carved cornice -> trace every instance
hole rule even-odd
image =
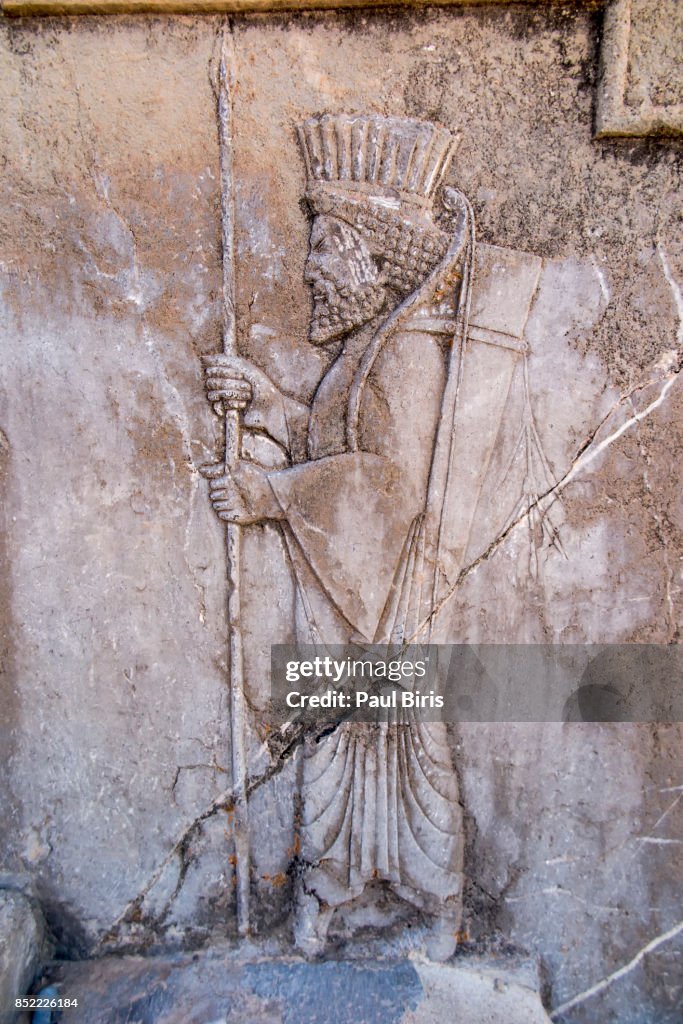
[[[361,8],[440,6],[479,6],[495,4],[525,3],[540,6],[552,6],[567,0],[0,0],[0,13],[12,17],[61,15],[146,13],[169,14],[237,13]],[[591,6],[600,6],[605,0],[586,0]]]
[[[612,0],[605,10],[600,60],[601,69],[596,108],[596,138],[623,137],[639,137],[655,135],[677,135],[683,133],[683,104],[657,105],[646,99],[636,106],[626,103],[629,68],[629,54],[632,31],[632,0]]]

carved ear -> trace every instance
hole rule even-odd
[[[377,271],[377,277],[376,284],[386,289],[390,287],[389,264],[387,258],[384,254],[377,254],[371,251],[371,257],[374,265]]]
[[[450,235],[455,235],[459,241],[463,239],[467,225],[468,209],[467,200],[461,191],[445,185],[441,192],[441,204],[444,210],[439,218],[439,225],[443,230],[447,230]]]

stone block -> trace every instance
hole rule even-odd
[[[235,17],[230,20],[234,78],[231,145],[218,146],[217,67],[224,17],[0,19],[0,107],[3,129],[0,223],[0,481],[3,490],[0,583],[3,759],[8,768],[0,812],[1,862],[36,879],[67,955],[195,948],[238,932],[238,893],[251,895],[251,932],[278,961],[225,968],[235,1004],[280,1018],[308,986],[342,989],[360,967],[308,966],[291,953],[295,897],[305,876],[329,920],[328,955],[421,956],[420,928],[445,907],[442,956],[454,942],[508,940],[543,960],[551,1006],[570,1024],[610,1015],[627,1024],[680,1017],[681,762],[679,724],[593,722],[458,723],[428,741],[395,769],[378,743],[347,744],[318,789],[330,743],[303,780],[300,745],[274,733],[269,720],[269,645],[291,640],[306,615],[349,636],[349,623],[371,632],[386,609],[416,610],[407,586],[393,605],[387,594],[420,563],[422,498],[433,514],[449,480],[437,585],[412,590],[439,602],[434,634],[445,642],[678,644],[681,634],[682,277],[677,140],[597,142],[591,132],[602,14],[591,4],[502,4]],[[204,392],[202,358],[220,352],[231,308],[236,311],[238,354],[281,395],[267,423],[250,407],[243,452],[263,468],[280,504],[242,527],[240,583],[245,716],[231,721],[225,526],[214,513],[200,467],[223,460],[224,422]],[[680,74],[666,71],[681,16],[671,1],[633,0],[629,50],[619,49],[620,104],[646,112],[674,113]],[[343,303],[314,264],[317,243],[349,252],[375,323],[338,331]],[[415,960],[389,971],[409,1013],[417,983],[450,1006],[448,971]],[[156,967],[145,961],[120,967],[121,1006],[166,1006]],[[400,329],[365,382],[364,413],[346,430],[356,370],[400,304]],[[367,139],[381,154],[385,191],[357,241],[349,222],[377,183]],[[345,182],[355,161],[363,188],[320,205],[321,176]],[[492,975],[482,965],[456,983],[485,1004]],[[474,268],[469,334],[456,284]],[[375,472],[388,451],[408,498],[396,501],[396,477]],[[335,349],[358,327],[346,362],[334,377]],[[430,267],[446,253],[452,265],[429,293]],[[316,430],[283,430],[304,421],[318,398]],[[334,846],[335,871],[309,877]],[[113,1007],[115,970],[100,981]],[[307,123],[314,145],[303,149],[296,129]],[[291,983],[291,1000],[279,1005],[274,993]],[[249,789],[249,829],[238,811]],[[222,292],[234,270],[234,305]],[[199,957],[211,986],[219,972]],[[412,214],[394,217],[408,193]],[[677,30],[666,37],[659,7]],[[456,372],[457,340],[468,355]]]
[[[20,1016],[20,1012],[12,1008],[16,998],[26,995],[36,975],[41,968],[48,953],[45,925],[41,914],[34,902],[17,890],[0,889],[0,1024],[13,1024]]]
[[[217,952],[148,959],[128,957],[61,965],[55,971],[63,997],[78,997],[78,1007],[64,1011],[64,1024],[227,1024],[363,1024],[540,1024],[550,1024],[541,1002],[533,964],[502,958],[494,961],[475,957],[441,966],[417,960],[335,960],[313,963],[293,958],[242,960],[229,953]]]
[[[596,131],[599,138],[680,135],[683,131],[683,77],[681,70],[680,54],[683,43],[683,15],[677,0],[607,0],[601,55],[601,79],[597,90]]]

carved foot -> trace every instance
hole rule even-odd
[[[430,960],[437,962],[443,962],[449,959],[455,952],[457,945],[457,938],[460,922],[460,912],[442,915],[436,919],[428,935],[426,945],[426,953]]]
[[[294,939],[296,947],[308,958],[319,956],[324,952],[329,925],[333,914],[333,908],[329,907],[322,908],[317,898],[312,894],[302,890],[298,895],[294,927]]]

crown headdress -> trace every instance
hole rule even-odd
[[[424,209],[431,207],[435,191],[443,179],[455,148],[456,140],[450,132],[433,124],[409,118],[388,117],[377,115],[326,115],[306,120],[298,129],[305,160],[309,190],[321,187],[382,198],[398,199]]]

